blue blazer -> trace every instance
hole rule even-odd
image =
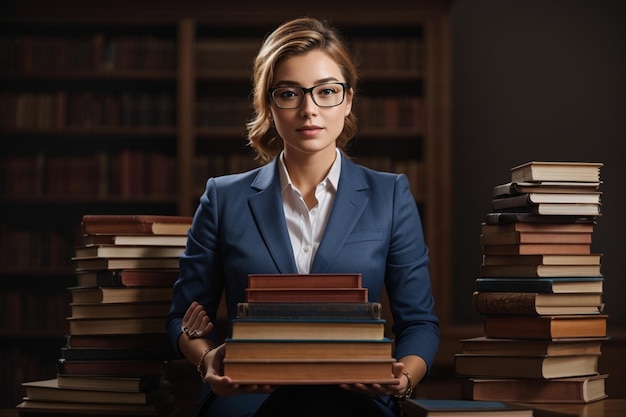
[[[405,175],[377,172],[353,163],[342,153],[341,172],[336,195],[324,235],[312,264],[310,273],[361,273],[371,301],[379,301],[384,284],[388,294],[392,316],[395,345],[394,357],[399,358],[410,354],[419,355],[431,367],[439,345],[438,319],[434,312],[434,301],[430,287],[428,250],[424,240],[420,216]],[[174,287],[173,301],[168,317],[168,333],[173,346],[178,349],[182,318],[191,302],[195,300],[204,305],[209,317],[215,318],[224,289],[229,323],[235,316],[237,303],[245,301],[248,273],[298,273],[283,212],[277,159],[264,166],[244,173],[208,179],[189,233],[187,247],[180,260],[180,276]],[[203,389],[210,389],[207,383]]]

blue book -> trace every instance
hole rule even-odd
[[[454,400],[422,399],[408,399],[403,402],[403,412],[405,417],[423,417],[474,416],[498,416],[533,417],[533,411],[532,407],[509,403],[493,401]]]
[[[525,292],[548,293],[602,293],[604,277],[560,277],[548,278],[526,277],[522,278],[500,277],[480,277],[475,280],[475,290],[481,292]]]

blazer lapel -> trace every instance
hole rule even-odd
[[[331,267],[333,260],[354,228],[367,204],[369,197],[366,191],[368,187],[356,165],[350,161],[342,153],[342,161],[341,174],[334,203],[326,228],[324,235],[316,254],[311,269],[311,273],[325,273]]]
[[[247,198],[257,226],[274,261],[279,273],[296,273],[297,269],[285,220],[283,211],[280,186],[276,163],[276,159],[261,168],[251,187],[259,191]]]

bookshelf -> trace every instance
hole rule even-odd
[[[431,257],[432,284],[442,328],[451,323],[451,284],[450,33],[446,1],[405,2],[390,10],[378,2],[364,2],[358,10],[324,1],[305,7],[289,3],[270,9],[257,2],[231,2],[204,7],[196,1],[179,4],[112,1],[108,6],[71,4],[61,7],[34,0],[30,6],[16,6],[0,16],[0,133],[4,139],[0,145],[0,203],[5,214],[1,223],[0,300],[26,297],[31,287],[46,283],[60,304],[66,289],[74,280],[70,255],[79,238],[78,224],[83,213],[145,213],[192,216],[207,176],[246,170],[256,165],[244,136],[244,124],[249,115],[250,61],[266,33],[283,21],[303,14],[326,18],[342,29],[361,61],[361,80],[357,105],[360,129],[348,153],[359,162],[375,168],[407,173],[421,213]],[[56,313],[48,330],[23,330],[3,325],[0,329],[2,363],[39,360],[38,373],[26,376],[17,372],[2,386],[15,387],[0,396],[0,407],[14,407],[23,393],[19,383],[26,379],[39,379],[53,375],[66,324],[62,313]],[[30,358],[16,353],[27,348]],[[449,339],[456,346],[457,333]]]

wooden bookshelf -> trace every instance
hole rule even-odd
[[[15,280],[15,271],[55,283],[59,293],[69,284],[51,269],[72,270],[69,254],[78,240],[78,225],[83,214],[147,213],[192,216],[208,176],[241,171],[256,166],[244,136],[244,123],[249,116],[250,62],[266,33],[284,21],[304,14],[328,19],[340,27],[361,60],[361,79],[357,108],[361,128],[348,153],[364,165],[407,174],[420,210],[430,252],[432,284],[443,329],[451,323],[451,264],[450,33],[447,1],[406,1],[393,7],[369,0],[357,7],[323,1],[304,6],[280,1],[269,9],[261,2],[238,1],[207,5],[201,2],[122,2],[116,0],[100,5],[32,0],[11,6],[0,6],[0,63],[0,135],[0,200],[5,214],[0,225],[2,240],[0,256],[15,263],[2,263],[0,294],[7,294],[10,281],[26,290],[29,280]],[[50,336],[34,331],[33,337],[52,338],[53,353],[47,344],[31,351],[45,362],[40,363],[41,375],[28,375],[29,380],[51,375],[63,341],[61,330]],[[15,386],[0,396],[0,407],[13,407],[21,397],[20,374],[2,386]],[[0,330],[3,347],[10,338],[21,347],[32,345],[32,339],[15,337],[13,330]],[[14,357],[2,347],[2,362]],[[53,265],[49,254],[52,247],[58,252]],[[20,253],[19,257],[11,256],[19,239]],[[53,234],[61,245],[49,243]]]

